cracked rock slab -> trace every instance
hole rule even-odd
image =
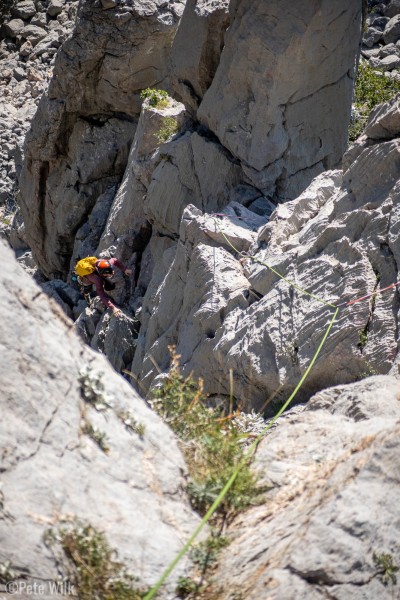
[[[11,252],[2,241],[0,248],[2,267],[0,277],[0,309],[3,316],[0,337],[1,356],[0,371],[0,401],[1,405],[0,448],[2,502],[0,506],[0,565],[9,561],[18,578],[25,572],[27,582],[57,579],[61,568],[43,541],[45,531],[79,519],[104,532],[111,547],[118,551],[118,557],[145,587],[154,584],[200,521],[191,509],[184,492],[186,468],[172,433],[122,378],[116,374],[105,358],[85,346],[74,332],[73,326],[55,302],[49,299],[16,262]],[[101,390],[94,397],[98,409],[84,400],[82,376],[89,371],[89,390]],[[84,430],[88,424],[103,435],[109,449],[106,453]],[[163,597],[170,598],[178,575],[183,573],[186,567],[184,562],[171,579]],[[126,425],[127,414],[144,427],[141,436]]]
[[[169,52],[183,5],[180,1],[166,4],[163,0],[141,3],[130,0],[105,10],[100,3],[84,2],[80,5],[74,31],[58,51],[48,92],[43,95],[25,143],[25,158],[21,178],[21,207],[26,225],[27,240],[41,270],[47,277],[63,277],[68,270],[77,230],[84,224],[97,200],[109,186],[121,182],[141,105],[140,91],[148,87],[162,87],[166,85]],[[115,136],[109,135],[110,131],[111,121],[120,123],[115,130]],[[92,129],[91,133],[80,130],[88,127]]]
[[[193,208],[184,212],[175,258],[155,293],[144,299],[145,328],[140,332],[133,370],[148,388],[157,375],[149,355],[156,359],[162,371],[169,369],[167,346],[172,343],[182,348],[183,368],[204,379],[205,388],[211,395],[228,394],[229,370],[233,372],[235,397],[245,411],[253,409],[273,414],[290,395],[310,364],[333,317],[334,306],[341,305],[338,315],[312,369],[296,397],[296,401],[303,402],[322,388],[352,382],[373,374],[398,374],[399,300],[397,287],[380,294],[381,290],[399,280],[400,250],[399,166],[400,162],[396,102],[390,102],[376,110],[376,124],[385,123],[386,138],[375,140],[363,136],[346,157],[345,171],[329,171],[317,177],[303,193],[293,201],[278,205],[266,225],[250,230],[245,213],[238,219],[234,202],[224,212],[227,216],[202,215]],[[213,297],[213,306],[223,308],[213,326],[188,335],[197,319],[199,297],[205,305],[208,295]],[[221,290],[201,278],[191,263],[195,255],[199,260],[198,269],[209,274],[210,281],[224,280]],[[228,302],[230,285],[232,294],[236,295],[239,273],[243,284],[242,302]],[[201,288],[194,291],[187,275],[189,271]],[[344,308],[347,302],[376,293],[378,294]]]
[[[302,413],[287,417],[264,438],[257,451],[254,466],[260,477],[260,483],[269,487],[262,506],[253,508],[237,518],[228,529],[230,543],[219,557],[218,566],[210,579],[210,597],[225,600],[233,598],[235,593],[247,600],[288,598],[320,600],[331,597],[338,600],[376,598],[391,600],[398,592],[398,585],[391,582],[384,586],[383,574],[374,557],[388,553],[394,565],[400,565],[399,522],[396,498],[400,468],[398,446],[400,407],[398,381],[390,377],[374,377],[352,385],[324,391],[325,403],[321,406],[320,393]],[[360,406],[365,418],[358,420],[356,408]],[[327,401],[331,403],[330,413],[325,410]],[[337,400],[340,406],[335,410]]]
[[[214,132],[220,141],[241,163],[250,183],[261,189],[264,194],[286,200],[294,198],[303,191],[315,176],[338,162],[346,147],[355,64],[361,27],[361,5],[343,0],[332,2],[325,0],[300,4],[285,0],[270,1],[236,0],[229,5],[230,26],[225,36],[225,43],[213,81],[205,93],[197,113],[200,122]]]

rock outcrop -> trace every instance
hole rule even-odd
[[[15,202],[17,190],[18,176],[21,169],[24,138],[38,105],[42,92],[46,89],[53,72],[54,57],[59,47],[68,38],[74,23],[78,3],[74,0],[47,0],[35,3],[29,0],[9,3],[13,4],[12,13],[5,17],[4,23],[0,30],[0,169],[1,176],[0,191],[0,230],[9,235],[11,222],[16,206]],[[16,249],[20,250],[14,236],[13,242]],[[25,241],[22,245],[27,248]]]
[[[44,542],[44,534],[49,529],[55,531],[64,526],[73,526],[77,519],[105,532],[111,547],[118,549],[118,558],[139,581],[141,588],[155,583],[164,569],[175,556],[199,520],[190,507],[183,491],[186,468],[172,433],[122,378],[117,375],[105,358],[89,349],[75,334],[72,323],[19,266],[9,250],[0,242],[2,267],[0,277],[0,309],[3,316],[0,337],[2,356],[0,367],[0,391],[2,416],[0,428],[1,463],[0,486],[0,561],[3,584],[6,566],[27,585],[55,583],[65,571],[60,556],[54,556]],[[168,585],[173,590],[176,577],[187,567],[183,563]],[[166,589],[162,597],[171,597]],[[54,597],[49,593],[42,598]]]
[[[264,598],[280,600],[286,598],[319,600],[328,597],[342,600],[379,598],[390,600],[398,591],[396,572],[399,564],[398,513],[395,489],[399,471],[399,451],[400,383],[392,377],[376,376],[358,383],[326,390],[312,398],[303,413],[287,414],[279,425],[264,438],[257,451],[255,465],[263,484],[269,488],[262,505],[251,509],[236,519],[228,530],[230,542],[218,558],[218,566],[210,578],[207,598],[230,599],[234,597],[249,600]],[[382,556],[386,556],[387,571],[382,564]]]
[[[240,184],[255,198],[280,200],[295,197],[315,175],[338,162],[345,147],[361,19],[361,7],[354,3],[319,1],[307,3],[299,9],[276,2],[231,2],[228,10],[227,3],[189,2],[176,30],[183,8],[181,3],[159,1],[144,5],[131,1],[106,9],[83,2],[80,8],[74,33],[58,54],[53,78],[47,95],[42,99],[26,143],[26,155],[21,178],[21,207],[27,226],[26,237],[44,276],[65,278],[79,229],[87,223],[98,199],[121,180],[140,109],[139,91],[150,86],[174,88],[195,120],[189,135],[166,153],[167,160],[156,161],[150,182],[144,186],[139,176],[127,194],[132,196],[139,213],[145,196],[145,211],[160,233],[176,237],[183,208],[190,203],[208,210],[221,210],[232,198],[231,190]],[[205,179],[217,171],[220,162],[222,170],[216,182],[215,199],[210,197],[215,182],[208,184]],[[269,43],[265,45],[264,29],[269,31]],[[261,74],[260,65],[269,65]],[[143,222],[133,236],[139,235]]]
[[[187,0],[183,14],[173,43],[171,55],[171,74],[175,91],[182,99],[186,107],[195,114],[200,103],[205,93],[210,86],[218,66],[224,43],[225,32],[229,25],[229,0],[221,0],[217,2],[211,2],[207,0]]]
[[[337,170],[320,175],[302,195],[295,200],[278,206],[267,225],[260,228],[253,212],[241,213],[234,204],[223,212],[225,217],[204,215],[190,206],[184,213],[176,252],[172,262],[169,250],[167,263],[171,264],[164,279],[155,286],[150,283],[140,317],[142,324],[132,370],[144,386],[149,387],[157,376],[156,362],[162,371],[168,369],[168,346],[175,343],[185,372],[193,371],[204,378],[206,389],[212,395],[229,394],[229,369],[234,372],[234,394],[242,406],[259,410],[272,409],[292,390],[309,364],[332,317],[333,309],[293,288],[267,267],[269,265],[288,280],[326,302],[338,305],[381,289],[397,281],[400,263],[398,214],[399,160],[398,124],[399,102],[398,98],[373,112],[364,137],[348,151],[344,159],[344,172]],[[365,374],[386,373],[397,368],[398,356],[398,291],[393,289],[385,293],[341,309],[330,335],[297,399],[305,400],[314,392],[330,385],[354,381]]]
[[[48,277],[64,277],[69,268],[76,232],[89,219],[99,197],[108,193],[122,179],[141,106],[139,94],[144,87],[165,85],[169,52],[183,4],[179,2],[158,2],[144,3],[131,0],[105,9],[101,4],[83,2],[80,7],[73,35],[63,46],[56,58],[54,73],[48,92],[42,99],[25,144],[25,161],[21,176],[21,207],[26,224],[26,237],[41,271]]]
[[[316,175],[338,163],[346,147],[359,32],[361,23],[361,3],[342,1],[333,2],[326,0],[296,4],[290,1],[255,2],[251,0],[233,0],[229,6],[231,19],[220,61],[211,85],[205,94],[197,113],[200,122],[208,127],[231,153],[240,160],[247,181],[268,196],[285,200],[295,198]]]

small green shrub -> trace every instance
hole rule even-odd
[[[366,326],[364,329],[360,330],[359,335],[359,341],[357,345],[360,350],[361,352],[365,346],[367,342],[368,336],[368,330]]]
[[[2,583],[6,584],[13,581],[18,578],[18,576],[16,572],[12,569],[12,565],[11,561],[0,562],[0,583]]]
[[[98,531],[89,524],[76,523],[72,529],[63,528],[58,531],[51,530],[45,533],[45,542],[50,548],[56,544],[60,545],[64,555],[70,563],[69,574],[62,573],[70,580],[79,600],[141,600],[146,592],[136,586],[137,579],[130,575],[123,564],[116,561],[117,552],[109,546],[104,533]]]
[[[231,416],[224,417],[218,409],[209,408],[205,404],[202,381],[195,382],[189,377],[185,379],[181,377],[179,370],[179,356],[173,353],[171,370],[161,389],[157,392],[150,404],[170,426],[180,439],[183,452],[189,469],[190,479],[188,490],[193,506],[203,515],[212,504],[226,484],[237,466],[243,464],[234,482],[215,513],[220,516],[226,516],[239,511],[254,503],[263,491],[257,484],[255,475],[251,472],[248,459],[244,459],[245,451],[242,443],[246,436],[233,424]]]
[[[172,117],[166,117],[163,119],[163,123],[160,129],[156,134],[157,140],[158,138],[159,143],[164,143],[170,139],[177,132],[179,128],[178,123],[176,119]]]
[[[190,551],[190,557],[194,564],[195,564],[203,571],[212,564],[216,562],[218,553],[230,543],[227,538],[221,535],[213,530],[210,536],[205,540],[195,545]]]
[[[376,554],[374,551],[373,557],[374,563],[380,575],[382,583],[385,585],[392,583],[394,586],[397,582],[396,574],[399,570],[399,567],[394,564],[392,555],[388,553]]]
[[[149,106],[160,109],[167,107],[169,103],[169,99],[168,94],[165,90],[161,90],[150,88],[148,88],[141,91],[140,96],[143,100],[148,100]]]
[[[82,433],[88,435],[99,447],[105,454],[108,454],[110,449],[108,443],[107,438],[105,433],[99,430],[94,428],[92,424],[85,420],[84,425],[82,428]]]
[[[379,374],[379,371],[374,368],[368,361],[365,361],[367,366],[365,371],[361,372],[359,376],[358,375],[358,380],[360,380]]]
[[[196,594],[200,588],[199,584],[193,579],[188,577],[179,577],[176,588],[176,593],[178,597],[183,599],[186,598],[192,594]]]
[[[381,103],[386,102],[393,98],[396,94],[400,92],[400,82],[385,75],[372,67],[365,61],[360,61],[357,76],[355,83],[353,110],[353,115],[349,130],[349,141],[353,142],[362,134],[368,119],[370,113],[375,106]]]
[[[103,381],[104,373],[100,371],[96,371],[89,366],[85,366],[79,373],[79,381],[81,385],[81,392],[83,397],[86,402],[94,407],[98,411],[105,410],[110,407],[110,399],[105,390],[105,386]]]
[[[217,561],[218,553],[229,543],[227,538],[221,535],[220,531],[212,529],[211,534],[207,539],[194,545],[189,552],[189,556],[196,568],[197,572],[195,577],[180,577],[176,588],[176,592],[179,598],[193,598],[204,597],[200,594],[207,589],[207,583],[204,578],[209,568]]]
[[[131,410],[127,410],[122,412],[118,413],[118,416],[128,430],[132,431],[136,433],[141,437],[143,437],[145,430],[145,424],[140,423],[135,417]]]

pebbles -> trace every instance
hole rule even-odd
[[[73,26],[78,2],[74,0],[46,0],[34,3],[33,0],[19,0],[12,9],[11,13],[0,30],[0,205],[3,215],[15,210],[16,173],[18,169],[15,163],[22,154],[24,138],[41,96],[47,86],[52,74],[54,58],[57,50],[69,35]]]
[[[363,57],[367,59],[372,67],[383,71],[387,73],[392,73],[397,78],[400,67],[400,0],[392,0],[383,4],[373,2],[369,2],[371,10],[367,18],[367,28],[363,36],[361,53]]]

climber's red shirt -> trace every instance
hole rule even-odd
[[[107,308],[115,308],[115,306],[108,295],[106,293],[104,289],[104,279],[97,274],[94,272],[91,274],[81,278],[84,285],[88,285],[92,284],[95,286],[97,294],[103,304]],[[111,258],[107,261],[114,267],[116,267],[125,273],[127,267],[116,258]]]

